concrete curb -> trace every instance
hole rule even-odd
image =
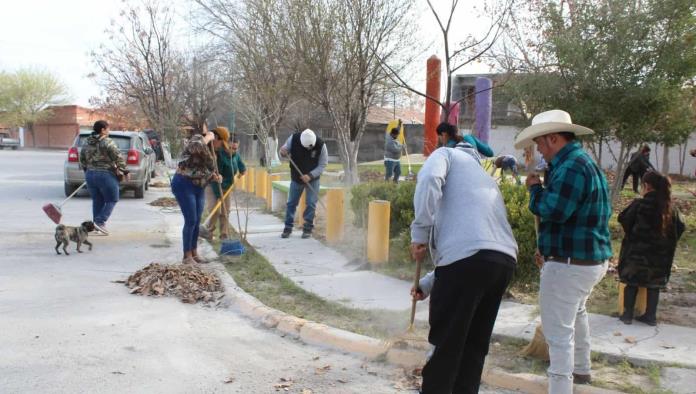
[[[386,361],[394,365],[406,368],[414,368],[422,366],[426,359],[426,352],[421,350],[396,348],[384,341],[293,316],[269,307],[239,287],[223,265],[217,260],[219,256],[206,240],[198,246],[203,255],[212,262],[206,268],[217,272],[226,290],[224,305],[233,307],[241,313],[268,328],[273,329],[307,344],[322,346],[374,359],[385,356]],[[497,368],[485,368],[481,379],[486,385],[533,394],[546,394],[548,391],[547,378],[531,374],[515,374],[506,372]],[[612,394],[620,392],[583,385],[575,385],[574,394]]]

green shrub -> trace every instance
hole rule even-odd
[[[525,187],[516,185],[511,182],[504,182],[499,185],[506,206],[509,222],[518,245],[517,268],[515,275],[513,279],[513,283],[538,283],[539,279],[539,272],[534,262],[534,254],[536,250],[536,236],[534,226],[534,216],[528,208],[529,200],[529,196]]]
[[[415,182],[402,182],[397,185],[389,182],[371,182],[354,186],[351,191],[352,195],[351,204],[355,219],[354,224],[359,227],[367,226],[367,214],[369,201],[376,200],[386,200],[391,202],[390,236],[393,240],[392,245],[392,263],[399,258],[403,258],[405,263],[409,261],[408,250],[409,239],[408,230],[414,217],[413,198],[415,187]],[[504,182],[499,185],[507,209],[508,219],[519,248],[517,269],[513,282],[518,283],[538,283],[539,277],[539,272],[534,262],[534,253],[536,249],[536,237],[534,227],[534,216],[528,209],[529,197],[525,186],[518,186],[510,182]],[[400,249],[395,243],[402,246],[404,250],[396,251]]]
[[[406,229],[410,228],[410,225],[414,218],[413,197],[415,190],[415,182],[401,182],[397,184],[381,181],[358,184],[351,189],[351,208],[354,214],[354,225],[357,227],[366,227],[369,202],[375,200],[383,200],[390,201],[390,237],[396,237]]]

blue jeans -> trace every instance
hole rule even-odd
[[[196,250],[200,224],[204,206],[204,188],[195,185],[186,177],[179,174],[175,174],[171,181],[171,185],[172,191],[179,205],[184,218],[184,226],[182,232],[183,247],[184,253]]]
[[[92,201],[93,222],[99,225],[104,225],[110,217],[115,206],[119,199],[119,184],[118,180],[114,174],[107,170],[88,170],[85,177],[87,183],[87,187],[91,195]]]
[[[310,181],[311,189],[305,184],[291,181],[288,196],[285,221],[285,229],[293,227],[296,209],[303,191],[306,193],[306,205],[303,216],[304,222],[304,226],[303,227],[305,231],[312,231],[314,218],[320,185],[319,179]]]
[[[401,167],[400,162],[394,161],[384,160],[385,170],[385,181],[387,181],[391,178],[393,173],[393,178],[394,182],[398,182],[399,178],[401,174]]]

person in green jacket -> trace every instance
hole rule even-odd
[[[218,171],[222,178],[221,184],[213,182],[206,188],[206,210],[210,212],[217,202],[222,197],[221,190],[223,194],[233,186],[235,175],[242,176],[246,171],[246,167],[238,152],[239,142],[235,137],[230,143],[230,134],[227,128],[219,126],[212,131],[216,138],[213,142],[216,155]],[[224,204],[224,210],[221,206],[213,215],[206,228],[212,236],[216,228],[217,222],[219,222],[220,228],[220,239],[227,239],[229,236],[229,214],[231,202],[231,192],[225,197]]]

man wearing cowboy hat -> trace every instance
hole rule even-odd
[[[566,111],[552,110],[535,115],[531,126],[526,128],[515,139],[515,149],[522,149],[534,144],[549,165],[543,186],[537,174],[528,175],[526,182],[530,195],[529,209],[540,218],[537,243],[538,249],[545,260],[541,270],[539,298],[542,326],[549,348],[550,360],[549,375],[549,394],[571,394],[573,383],[590,383],[590,339],[588,319],[585,304],[593,288],[604,276],[607,268],[607,259],[612,256],[608,223],[611,211],[607,182],[601,169],[582,148],[575,136],[593,134],[592,130],[572,123],[570,115]]]

